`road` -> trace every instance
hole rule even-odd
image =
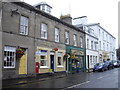
[[[120,78],[118,78],[120,74],[119,68],[114,68],[116,69],[107,70],[109,71],[99,72],[92,72],[90,73],[82,72],[74,74],[71,74],[66,77],[59,78],[55,79],[54,78],[52,79],[47,80],[38,82],[29,83],[20,85],[16,85],[8,87],[6,88],[61,88],[63,90],[74,88],[116,88],[120,87],[118,84],[118,82]]]

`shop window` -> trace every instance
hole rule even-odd
[[[46,61],[46,56],[41,56],[41,59],[40,66],[47,66],[46,62],[47,60]]]
[[[20,34],[24,35],[28,35],[28,17],[22,16],[20,18]]]
[[[61,57],[58,57],[58,65],[62,65],[62,62]]]
[[[10,47],[6,46],[5,48],[4,46],[4,68],[15,68],[15,58],[16,60],[15,55],[16,48],[12,47]]]
[[[41,50],[40,61],[40,66],[47,66],[47,50]]]
[[[62,53],[58,53],[58,65],[62,65]]]

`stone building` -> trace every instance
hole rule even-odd
[[[2,47],[0,56],[2,61],[2,77],[3,79],[16,78],[22,77],[35,76],[38,74],[48,73],[53,72],[65,72],[69,67],[69,71],[72,71],[72,66],[76,67],[76,64],[81,65],[83,65],[81,67],[84,71],[85,69],[85,32],[78,28],[77,28],[70,24],[51,15],[50,14],[40,10],[39,9],[28,4],[23,2],[3,2],[0,9],[0,14],[2,18],[0,18],[2,22],[0,24],[2,23],[2,29],[0,29],[0,33],[2,37]],[[67,59],[63,57],[65,57],[66,53],[71,55]],[[78,49],[79,53],[75,53]],[[83,61],[79,63],[79,60]],[[71,60],[69,62],[68,59],[69,59]],[[67,52],[65,51],[68,50]],[[71,56],[73,55],[74,57]]]

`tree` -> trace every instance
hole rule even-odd
[[[116,48],[117,58],[119,61],[120,59],[120,46],[117,50]]]

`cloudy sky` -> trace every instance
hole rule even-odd
[[[58,17],[58,19],[61,14],[65,15],[63,14],[71,14],[72,18],[74,18],[82,16],[87,16],[87,22],[88,24],[93,23],[100,23],[101,26],[113,35],[116,39],[116,45],[117,47],[118,35],[118,4],[119,0],[23,0],[23,1],[28,3],[29,4],[33,5],[41,2],[44,1],[53,7],[52,11],[52,15]]]

